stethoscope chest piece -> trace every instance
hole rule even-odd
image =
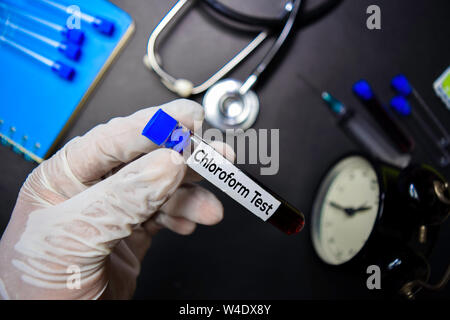
[[[205,118],[209,124],[223,131],[227,129],[240,129],[245,130],[251,127],[255,122],[259,112],[259,101],[255,92],[249,90],[242,94],[240,91],[242,87],[242,82],[232,79],[227,79],[218,82],[209,89],[204,96],[203,100],[203,104],[205,111]]]

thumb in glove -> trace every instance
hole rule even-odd
[[[0,243],[0,294],[5,298],[97,298],[102,297],[129,298],[134,291],[141,260],[150,244],[152,236],[164,226],[180,234],[188,234],[194,230],[196,224],[214,224],[221,220],[223,213],[222,205],[212,193],[190,183],[199,178],[192,174],[186,175],[187,169],[181,156],[172,150],[160,149],[139,133],[158,108],[147,108],[128,117],[113,119],[107,124],[98,126],[84,136],[71,141],[53,157],[36,168],[26,181],[21,191],[9,225]],[[198,104],[187,100],[178,100],[161,107],[168,113],[192,129],[194,122],[203,120],[203,110]],[[68,279],[71,275],[71,270],[77,270],[79,275],[78,291],[68,287]],[[227,151],[225,145],[217,145],[219,151]],[[106,178],[113,171],[118,171]]]

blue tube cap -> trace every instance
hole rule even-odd
[[[160,108],[153,116],[147,124],[142,133],[146,137],[159,146],[163,144],[169,137],[174,129],[177,127],[178,121],[166,113]]]
[[[412,88],[409,82],[405,76],[401,74],[398,75],[392,78],[391,83],[392,88],[399,94],[403,95],[404,96],[408,96],[412,93]]]
[[[75,69],[61,62],[56,61],[53,65],[52,68],[53,71],[57,73],[60,77],[70,81],[73,80],[74,77],[76,72]]]
[[[362,79],[358,81],[353,85],[353,92],[361,99],[366,101],[371,99],[375,96],[374,95],[369,83],[366,80]]]
[[[390,106],[396,111],[396,113],[402,116],[409,116],[411,113],[411,107],[409,103],[406,98],[400,95],[396,95],[398,96],[393,97],[390,102]]]
[[[85,36],[84,32],[78,29],[72,29],[64,28],[64,29],[62,32],[62,33],[66,38],[69,41],[73,43],[78,45],[82,45],[84,41],[85,37]]]
[[[112,36],[114,32],[115,28],[115,26],[114,22],[108,20],[100,17],[96,17],[93,23],[94,28],[98,30],[99,32],[108,36]]]
[[[66,57],[72,60],[77,61],[80,59],[81,53],[81,47],[75,44],[66,42],[62,42],[58,48],[58,50],[62,52]]]

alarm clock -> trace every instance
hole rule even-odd
[[[354,258],[363,248],[372,232],[376,223],[382,212],[384,195],[380,181],[380,177],[371,162],[360,156],[351,156],[344,159],[331,168],[321,184],[312,210],[312,231],[314,248],[321,259],[325,262],[332,265],[339,265],[347,262]]]
[[[312,208],[311,236],[314,250],[323,262],[334,267],[358,267],[362,270],[361,266],[379,265],[387,290],[398,292],[407,284],[418,280],[423,282],[427,281],[430,274],[430,268],[427,258],[430,254],[438,236],[439,226],[449,214],[450,208],[448,184],[442,176],[432,168],[425,165],[414,165],[402,170],[396,167],[374,159],[366,155],[353,153],[342,157],[327,170],[317,189]],[[413,296],[418,290],[409,286],[409,292],[403,294]]]

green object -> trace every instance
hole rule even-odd
[[[450,72],[445,78],[442,84],[442,88],[447,95],[450,95]]]
[[[447,107],[449,110],[450,108],[450,67],[448,67],[444,73],[434,82],[434,88],[436,93],[441,99]]]

